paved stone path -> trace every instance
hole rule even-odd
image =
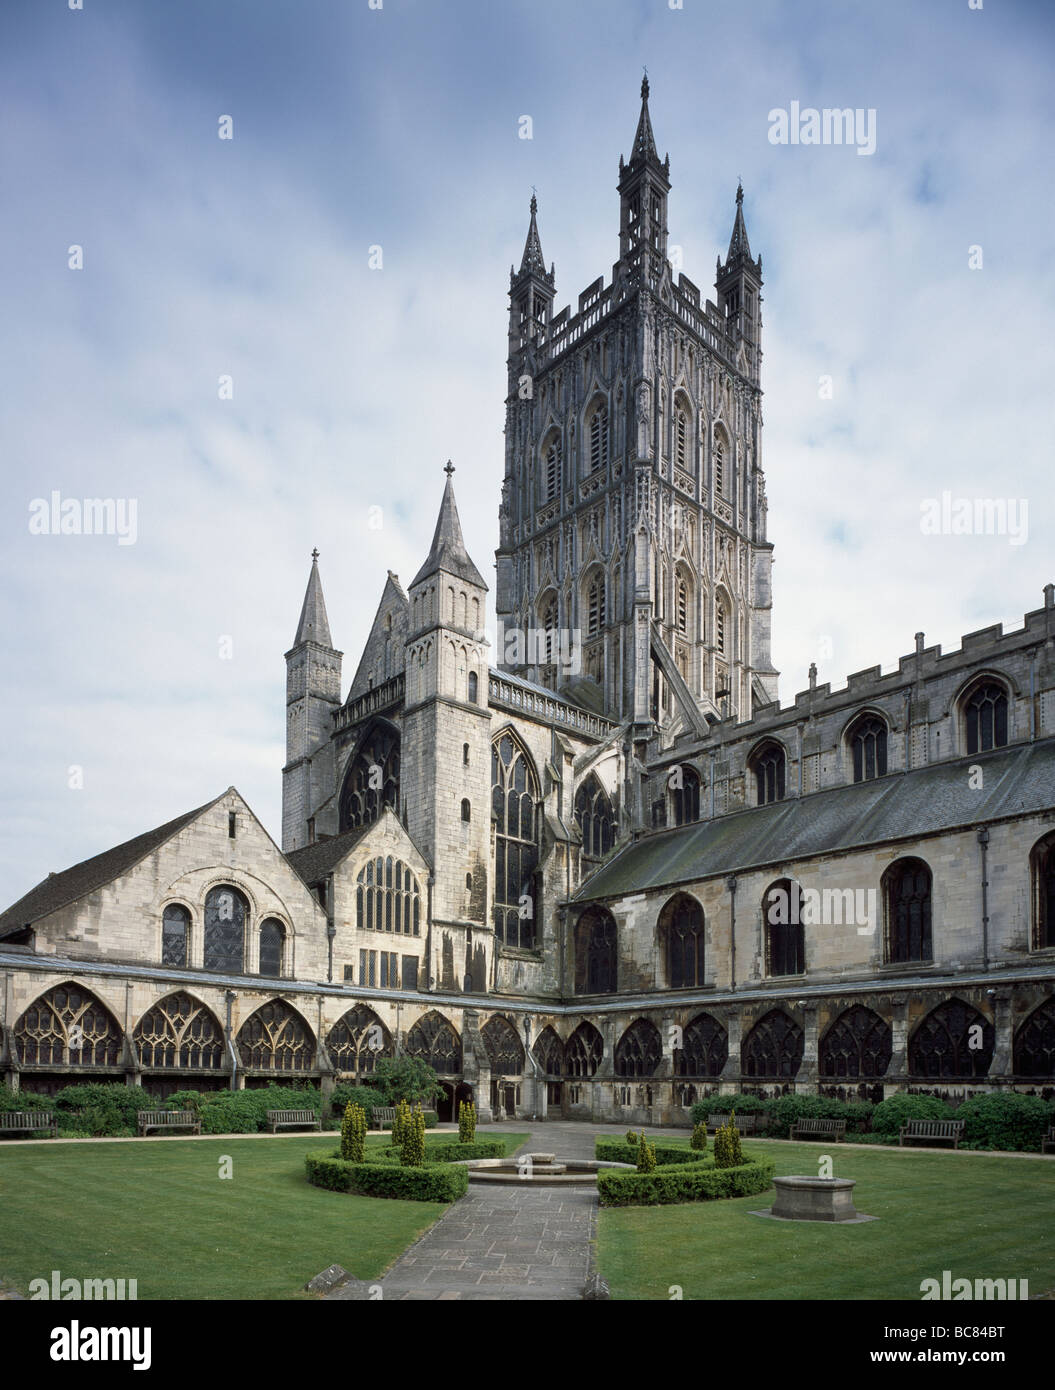
[[[592,1243],[596,1235],[597,1189],[524,1186],[474,1186],[372,1286],[384,1300],[580,1300],[590,1269]],[[500,1128],[531,1133],[521,1152],[554,1152],[559,1159],[594,1159],[594,1137],[601,1133],[624,1134],[626,1127],[556,1121],[542,1124],[507,1119]],[[333,1300],[369,1298],[370,1286],[353,1282],[326,1296]],[[650,1131],[658,1134],[684,1131]]]

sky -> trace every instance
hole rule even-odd
[[[45,877],[237,787],[278,840],[285,722],[285,654],[293,640],[314,546],[347,690],[390,568],[407,584],[427,554],[449,457],[468,550],[491,585],[502,470],[509,267],[522,253],[533,186],[544,255],[555,263],[558,311],[618,259],[618,157],[629,155],[646,65],[656,143],[670,158],[669,230],[686,274],[712,299],[714,258],[728,246],[739,178],[752,251],[763,256],[764,452],[774,564],[773,653],[785,705],[806,685],[809,663],[836,689],[857,669],[895,666],[919,630],[950,651],[964,633],[998,622],[1017,628],[1055,575],[1052,515],[1055,223],[1051,146],[1055,9],[1043,0],[740,0],[736,7],[701,0],[297,0],[181,0],[176,6],[109,0],[4,0],[0,7],[0,296],[0,442],[4,729],[0,906]],[[779,143],[779,112],[858,108],[875,146]],[[920,521],[942,495],[1011,504],[1012,534],[926,534]],[[53,500],[114,499],[111,534],[51,534]]]

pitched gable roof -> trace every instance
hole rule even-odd
[[[217,798],[153,830],[147,832],[61,872],[51,874],[0,915],[0,939],[31,924],[123,875],[221,799]]]

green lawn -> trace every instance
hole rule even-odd
[[[334,1262],[362,1280],[376,1278],[447,1209],[446,1205],[336,1194],[309,1186],[305,1178],[303,1153],[339,1141],[336,1133],[248,1140],[234,1136],[180,1142],[23,1144],[13,1139],[0,1144],[0,1277],[28,1296],[30,1280],[59,1270],[64,1277],[138,1279],[138,1299],[281,1299],[297,1296],[311,1277]],[[526,1141],[527,1135],[492,1131],[489,1126],[480,1137],[506,1139],[509,1153]],[[234,1161],[231,1179],[219,1178],[220,1158],[226,1154]],[[369,1135],[369,1147],[391,1142],[387,1133]]]
[[[950,1269],[953,1278],[1028,1278],[1030,1295],[1055,1288],[1055,1163],[1014,1157],[876,1149],[844,1149],[842,1145],[781,1144],[746,1141],[743,1152],[775,1159],[777,1175],[818,1174],[818,1155],[832,1155],[834,1176],[855,1178],[854,1201],[858,1211],[881,1219],[855,1226],[764,1220],[748,1213],[771,1207],[774,1191],[754,1197],[649,1208],[600,1209],[597,1265],[616,1299],[669,1299],[671,1286],[680,1286],[684,1299],[921,1299],[920,1282]]]

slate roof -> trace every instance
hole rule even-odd
[[[286,853],[285,858],[309,888],[323,881],[373,826],[373,823],[343,833],[337,836]]]
[[[957,828],[1055,808],[1055,739],[1048,739],[823,791],[643,837],[623,850],[578,890],[576,901],[610,898],[675,884],[880,843],[940,833]],[[976,763],[983,770],[983,788],[976,791],[969,786],[969,768]]]
[[[332,649],[332,641],[317,562],[317,557],[314,556],[293,646],[299,646],[302,642],[311,641]]]
[[[167,823],[59,873],[51,874],[0,915],[0,938],[35,922],[121,876],[203,813],[220,798],[211,801]]]

